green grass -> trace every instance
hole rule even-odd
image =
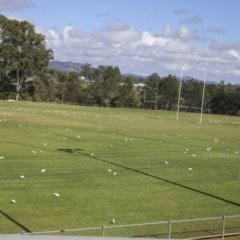
[[[240,165],[240,117],[234,117],[214,115],[204,115],[202,124],[198,123],[200,115],[191,113],[179,113],[179,122],[175,121],[177,113],[162,111],[148,111],[129,109],[100,108],[34,103],[9,103],[2,101],[0,105],[0,156],[5,156],[0,161],[0,233],[19,233],[23,230],[35,232],[62,229],[72,229],[110,225],[109,221],[114,217],[117,225],[183,219],[212,217],[226,215],[235,215],[240,214],[240,193],[239,189]],[[140,230],[119,229],[108,230],[110,235],[125,236],[147,236],[159,231],[159,227],[155,230],[145,227]],[[52,196],[56,192],[60,194],[59,198]],[[10,199],[15,199],[17,204],[10,203]],[[19,175],[24,175],[26,179],[20,179]],[[40,173],[43,168],[47,169],[45,173]],[[108,168],[117,174],[109,173]],[[209,153],[205,148],[211,147]],[[91,235],[96,233],[83,233]]]

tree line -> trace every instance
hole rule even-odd
[[[53,51],[46,48],[45,39],[43,35],[35,33],[34,26],[26,21],[20,22],[16,20],[10,20],[0,14],[0,99],[11,99],[33,101],[44,101],[60,103],[108,107],[142,108],[147,109],[177,110],[179,93],[180,79],[173,75],[161,77],[156,73],[151,74],[145,79],[129,76],[122,75],[119,68],[115,66],[105,66],[101,65],[94,68],[89,63],[81,64],[78,72],[66,72],[48,68],[49,61],[53,59]],[[218,84],[207,84],[205,89],[204,100],[204,112],[220,114],[239,115],[240,107],[240,89],[239,85],[226,84],[222,81]],[[183,80],[180,95],[180,111],[200,111],[203,93],[203,82],[192,79],[188,80]],[[137,83],[144,83],[144,86],[137,85]]]

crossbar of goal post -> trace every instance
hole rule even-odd
[[[147,100],[145,100],[145,90],[144,93],[144,97],[143,108],[144,111],[145,107],[145,103],[147,102],[151,102],[155,103],[155,105],[154,109],[156,110],[157,96],[157,91],[156,94],[155,101]]]
[[[197,109],[201,109],[200,118],[199,124],[200,123],[201,125],[202,121],[203,108],[204,102],[205,89],[206,75],[206,68],[205,70],[204,83],[203,87],[202,102],[201,108],[199,108]],[[178,121],[179,108],[180,98],[181,92],[182,76],[183,72],[183,68],[182,67],[181,72],[180,84],[179,91],[178,103],[177,110],[177,114],[176,121]],[[196,107],[195,107],[196,109],[198,108]]]

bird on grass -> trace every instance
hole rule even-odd
[[[16,200],[12,199],[11,202],[12,203],[16,203]]]
[[[115,224],[115,218],[111,218],[113,219],[110,221],[110,223]]]
[[[192,168],[188,168],[188,170],[192,170]]]
[[[20,179],[24,179],[25,177],[22,175],[19,176]]]
[[[42,169],[41,171],[42,173],[46,171],[46,169]]]
[[[93,153],[89,154],[92,156],[93,156]]]
[[[0,159],[4,159],[4,157],[2,156],[0,156]]]
[[[167,160],[166,162],[165,160],[165,164],[168,164]]]
[[[57,197],[60,197],[60,194],[56,193],[52,194]]]
[[[108,169],[108,172],[112,172],[112,170],[110,169]]]

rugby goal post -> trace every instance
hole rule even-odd
[[[203,108],[204,102],[205,89],[206,75],[207,69],[205,69],[204,82],[203,86],[202,101],[201,108],[196,107],[192,107],[192,108],[197,109],[201,109],[200,118],[199,124],[200,123],[201,125],[202,121]],[[182,77],[183,72],[183,68],[182,66],[181,71],[180,84],[179,89],[178,104],[177,108],[177,112],[176,121],[178,121],[179,109],[180,106],[179,106],[181,94]],[[181,106],[181,108],[186,108],[185,106]]]

